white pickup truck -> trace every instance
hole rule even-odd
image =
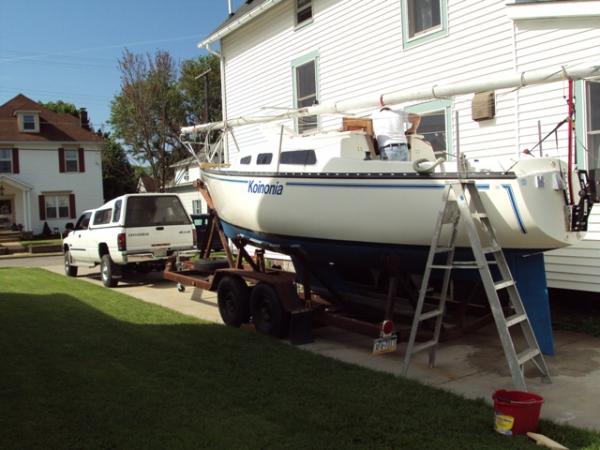
[[[114,199],[97,209],[86,211],[80,216],[74,227],[63,240],[64,264],[66,276],[77,276],[78,266],[92,267],[100,265],[102,282],[106,287],[114,287],[127,271],[132,270],[145,273],[154,270],[163,270],[167,258],[175,252],[191,251],[196,248],[196,234],[195,229],[178,196],[171,194],[156,194],[129,194]]]

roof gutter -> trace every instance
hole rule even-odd
[[[285,0],[266,0],[266,1],[239,18],[233,21],[232,23],[212,34],[196,45],[200,48],[206,48],[206,46],[219,40],[236,30],[256,17],[264,12]]]

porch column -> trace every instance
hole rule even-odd
[[[32,231],[31,205],[31,192],[32,191],[28,190],[23,192],[24,204],[24,225],[25,231]]]

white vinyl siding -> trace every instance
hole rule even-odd
[[[422,39],[417,33],[410,39],[407,23],[408,0],[321,0],[312,2],[312,24],[308,27],[296,27],[296,1],[281,2],[221,40],[226,74],[227,110],[229,118],[262,114],[277,114],[296,107],[293,74],[289,63],[318,49],[318,99],[321,104],[368,95],[376,97],[388,92],[428,88],[436,84],[476,81],[506,72],[534,70],[584,62],[594,62],[597,58],[597,44],[600,40],[600,16],[533,20],[511,20],[506,0],[440,0],[440,29],[431,28],[433,39]],[[471,159],[514,159],[523,157],[523,150],[533,148],[538,140],[538,121],[544,136],[567,116],[566,81],[547,85],[496,91],[496,117],[478,123],[471,120],[471,95],[455,96],[446,111],[446,140],[449,150],[456,148],[455,113],[459,115],[461,152]],[[253,153],[255,149],[276,148],[279,136],[276,128],[248,125],[236,129],[236,139],[245,154]],[[542,146],[544,155],[566,157],[568,127],[564,126]],[[324,115],[319,117],[319,130],[328,131],[341,129],[341,115]],[[230,160],[238,159],[237,148],[229,137],[228,145]],[[549,270],[548,281],[553,286],[553,272]],[[600,253],[594,263],[600,268]],[[372,111],[356,111],[367,116]],[[292,120],[284,122],[292,129]],[[600,291],[600,277],[596,283]]]

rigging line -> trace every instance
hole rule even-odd
[[[159,43],[180,41],[202,37],[203,35],[197,34],[195,35],[183,36],[171,38],[133,42],[106,46],[92,47],[82,49],[59,52],[54,52],[42,54],[31,55],[9,58],[0,59],[0,64],[13,62],[23,60],[39,59],[39,58],[51,56],[61,56],[94,51],[112,49],[119,49],[125,47],[131,47]]]

